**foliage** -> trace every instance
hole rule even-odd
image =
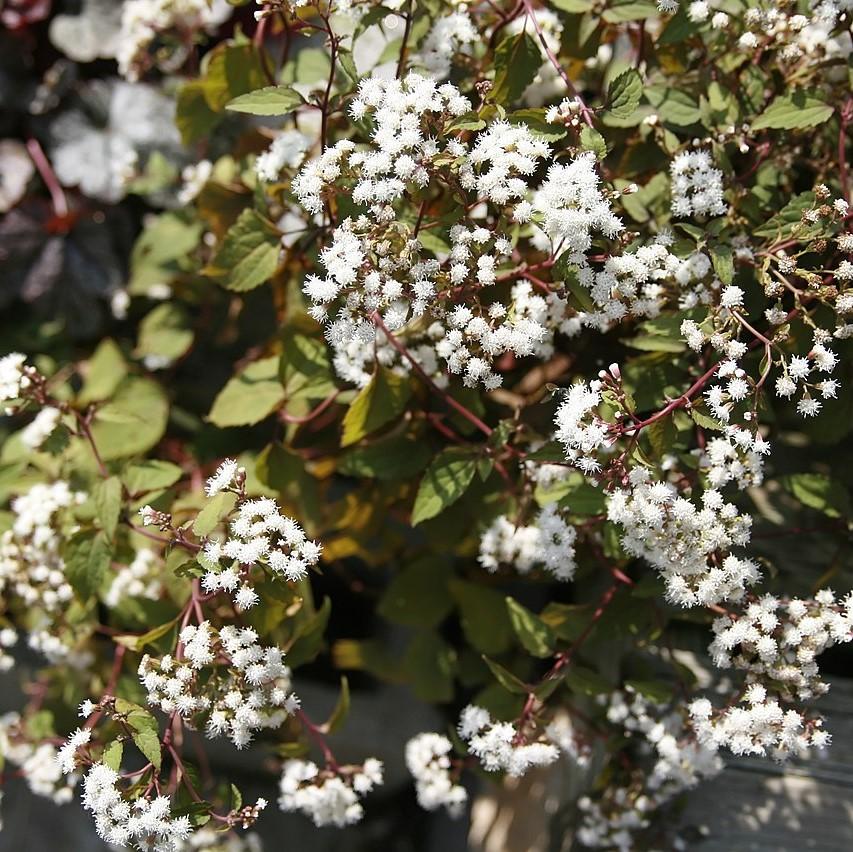
[[[810,700],[827,691],[814,658],[851,637],[849,538],[853,244],[848,166],[853,74],[847,18],[835,5],[571,0],[471,3],[125,1],[120,7],[89,0],[72,16],[50,2],[2,3],[2,81],[9,105],[0,143],[0,251],[4,265],[0,398],[8,409],[0,437],[0,666],[19,671],[34,698],[3,722],[3,751],[37,793],[67,802],[77,785],[102,837],[119,845],[183,850],[191,833],[225,850],[264,810],[195,756],[216,735],[255,752],[283,811],[299,811],[319,825],[353,825],[381,798],[382,762],[364,754],[352,765],[335,757],[335,739],[369,683],[405,684],[418,700],[438,705],[448,728],[391,745],[424,808],[464,815],[473,768],[514,777],[557,762],[589,769],[556,823],[584,848],[672,848],[679,828],[672,806],[686,789],[721,770],[719,750],[786,757],[829,742]],[[341,684],[336,708],[321,722],[297,698],[301,682],[316,678]],[[704,694],[695,684],[715,666],[727,670],[730,695]],[[24,644],[39,657],[35,672],[23,661]]]

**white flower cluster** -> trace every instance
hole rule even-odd
[[[72,776],[66,780],[57,759],[57,749],[52,743],[34,743],[27,740],[22,729],[20,716],[16,713],[9,713],[0,718],[0,751],[7,763],[16,767],[18,772],[25,780],[30,790],[36,795],[49,798],[56,804],[65,804],[73,799],[73,788],[78,778]]]
[[[825,747],[829,742],[829,734],[822,729],[820,719],[807,719],[796,709],[786,709],[759,684],[753,684],[739,703],[715,714],[712,703],[704,697],[692,702],[689,709],[698,740],[708,748],[727,748],[737,755],[771,755],[780,761],[791,754],[805,753],[809,747]]]
[[[778,759],[805,752],[810,747],[823,747],[829,744],[830,736],[823,728],[820,717],[810,717],[791,704],[825,694],[830,687],[820,678],[816,657],[833,644],[853,641],[853,594],[839,602],[830,590],[822,590],[811,600],[792,599],[784,602],[768,594],[750,604],[736,617],[723,616],[714,621],[715,637],[709,648],[715,664],[723,668],[733,667],[746,672],[746,687],[737,703],[716,711],[708,698],[697,699],[689,707],[699,741],[711,748],[727,747],[736,754],[769,754]]]
[[[405,750],[405,759],[407,767],[415,782],[417,799],[420,806],[430,811],[445,807],[451,816],[457,817],[463,814],[468,797],[467,791],[453,778],[451,754],[452,745],[449,739],[441,734],[428,732],[418,734],[407,742]]]
[[[13,499],[11,505],[15,517],[11,528],[0,537],[0,589],[6,597],[17,597],[27,608],[40,608],[51,614],[57,611],[73,598],[73,591],[66,579],[64,562],[60,554],[64,511],[85,501],[86,494],[72,491],[67,482],[60,480],[49,484],[37,483],[28,492]]]
[[[171,812],[171,799],[164,795],[152,799],[144,795],[131,802],[124,798],[118,787],[119,776],[116,771],[102,763],[94,763],[83,778],[83,807],[92,813],[98,835],[108,843],[126,847],[131,845],[153,852],[184,852],[184,843],[192,832],[192,825],[188,816],[174,817]]]
[[[260,599],[249,583],[253,567],[260,565],[268,566],[274,574],[290,581],[297,581],[307,576],[309,568],[318,562],[322,547],[307,538],[304,531],[296,521],[282,514],[276,501],[270,498],[245,499],[242,490],[245,472],[234,459],[226,459],[206,482],[205,491],[209,498],[226,491],[235,491],[239,497],[235,516],[230,523],[230,536],[225,541],[212,537],[206,539],[198,560],[205,569],[201,584],[207,592],[225,591],[234,594],[234,602],[238,609],[245,610],[257,604]],[[156,525],[159,516],[149,507],[143,507],[141,511],[143,523]]]
[[[104,603],[111,608],[116,607],[124,598],[142,598],[150,600],[156,600],[160,598],[164,590],[162,578],[162,566],[159,555],[146,547],[136,552],[130,564],[121,568],[116,574],[104,597]]]
[[[760,485],[763,480],[763,459],[770,451],[770,445],[757,430],[755,432],[733,425],[727,426],[723,434],[717,435],[709,440],[699,456],[699,465],[712,489],[718,489],[731,482],[737,483],[738,488],[742,490],[752,486]]]
[[[464,188],[477,193],[479,198],[487,199],[497,206],[502,206],[525,197],[528,186],[525,177],[532,176],[538,167],[539,161],[550,156],[551,148],[541,137],[536,137],[524,123],[512,124],[506,121],[495,121],[479,134],[460,170],[460,183]],[[554,194],[554,185],[547,182],[540,192]],[[563,194],[559,198],[564,205],[570,196]],[[524,211],[529,205],[525,202]]]
[[[329,826],[344,827],[359,822],[363,815],[363,807],[359,799],[383,783],[383,766],[380,760],[369,758],[361,767],[344,767],[321,769],[311,761],[291,759],[285,762],[280,782],[279,808],[286,812],[299,811],[311,818],[317,827]]]
[[[40,410],[36,416],[21,432],[21,442],[29,449],[34,451],[40,448],[47,440],[57,427],[61,416],[60,409],[50,406],[46,406]]]
[[[636,833],[649,826],[653,812],[702,780],[720,773],[723,765],[715,750],[706,748],[696,742],[683,714],[666,710],[665,706],[652,703],[637,693],[617,691],[610,696],[607,717],[610,722],[621,727],[626,735],[635,742],[639,758],[653,761],[649,769],[639,768],[632,772],[626,784],[610,783],[596,800],[587,795],[580,798],[578,804],[582,815],[576,838],[584,845],[593,848],[615,848],[623,852],[630,852],[636,848]]]
[[[464,11],[455,11],[436,18],[428,34],[421,44],[419,53],[412,60],[423,66],[428,76],[436,80],[443,80],[450,74],[453,57],[465,47],[475,43],[480,38],[468,13]]]
[[[349,114],[358,121],[372,113],[371,146],[366,150],[356,150],[354,144],[345,140],[324,152],[319,160],[310,161],[293,181],[292,188],[304,208],[316,214],[322,209],[322,193],[341,176],[343,167],[348,167],[355,178],[351,196],[357,204],[371,205],[373,212],[389,220],[389,212],[384,206],[402,197],[408,183],[423,187],[429,182],[429,166],[441,151],[435,137],[442,138],[441,131],[449,120],[470,111],[472,103],[451,84],[438,85],[434,81],[411,72],[402,80],[371,77],[360,81],[357,97],[350,103]],[[456,157],[465,153],[465,147],[452,139],[447,144],[448,151]]]
[[[586,152],[570,163],[555,163],[549,168],[546,180],[534,195],[532,205],[523,202],[515,208],[516,221],[526,221],[536,213],[541,219],[541,229],[546,239],[545,243],[555,257],[568,251],[573,262],[582,267],[586,263],[585,254],[591,246],[593,234],[597,232],[609,238],[617,237],[624,229],[623,223],[612,211],[611,204],[601,191],[600,180],[595,168],[596,160],[594,153]]]
[[[656,317],[665,306],[676,305],[683,310],[710,303],[713,289],[720,284],[712,275],[712,263],[703,252],[695,252],[683,259],[673,254],[667,248],[671,240],[670,236],[660,236],[652,243],[625,254],[608,256],[600,272],[588,266],[580,267],[578,273],[579,282],[589,289],[591,298],[598,310],[581,314],[581,322],[585,325],[605,331],[627,316],[644,317]]]
[[[549,765],[559,758],[559,750],[553,743],[541,740],[526,742],[512,723],[493,721],[488,711],[475,705],[468,705],[461,713],[458,728],[459,735],[466,742],[469,752],[479,759],[484,769],[489,772],[504,771],[513,777],[521,777],[532,767]]]
[[[542,509],[531,525],[515,525],[504,515],[498,516],[480,538],[479,563],[492,573],[502,565],[511,565],[521,574],[527,574],[534,566],[541,565],[558,580],[567,581],[572,579],[576,568],[575,557],[576,530],[563,519],[556,505],[552,504]]]
[[[298,698],[291,691],[290,671],[284,664],[282,650],[273,646],[266,647],[257,643],[258,635],[252,628],[238,628],[228,625],[217,631],[205,620],[197,626],[189,625],[182,630],[179,637],[182,649],[175,657],[168,655],[156,661],[146,654],[139,665],[139,676],[148,693],[148,703],[168,713],[176,711],[185,719],[204,724],[205,735],[212,738],[225,734],[238,749],[250,744],[255,731],[278,728],[299,706]]]
[[[701,494],[702,507],[698,508],[691,500],[679,495],[674,486],[664,482],[652,482],[644,468],[634,468],[629,474],[630,488],[616,490],[608,496],[607,507],[608,519],[624,527],[622,544],[628,553],[645,559],[658,570],[665,582],[667,600],[682,606],[709,605],[742,598],[747,586],[756,582],[760,575],[758,566],[750,560],[737,557],[730,553],[718,561],[716,553],[748,544],[752,520],[749,515],[740,514],[733,504],[725,502],[718,491],[710,489]]]
[[[820,678],[816,657],[835,644],[849,642],[853,637],[853,593],[839,603],[831,590],[822,590],[811,600],[792,599],[785,602],[769,594],[751,604],[734,621],[725,615],[716,619],[713,626],[715,637],[709,648],[715,664],[722,668],[734,667],[747,672],[749,678],[769,678],[787,701],[806,700],[823,695],[829,688]]]
[[[18,400],[30,385],[31,381],[25,370],[26,355],[12,352],[0,358],[0,402],[10,402]],[[10,414],[13,409],[7,408],[5,413]]]
[[[605,450],[612,444],[612,439],[608,437],[610,425],[598,416],[597,409],[602,401],[601,389],[603,384],[597,379],[586,383],[581,382],[573,384],[566,392],[555,416],[556,438],[564,446],[567,459],[585,473],[593,474],[601,470],[601,465],[596,454]]]
[[[715,167],[710,152],[703,150],[682,152],[675,157],[671,164],[672,214],[679,218],[718,216],[723,215],[728,211],[728,206],[723,197],[722,172]]]
[[[206,0],[125,0],[122,8],[121,25],[116,51],[119,73],[128,80],[136,81],[151,62],[149,52],[153,46],[161,42],[164,33],[171,30],[175,35],[176,47],[174,55],[170,57],[170,63],[178,68],[187,55],[187,39],[191,45],[193,34],[197,31],[218,26],[231,14],[231,10],[225,3]]]
[[[301,165],[310,146],[310,139],[299,131],[290,129],[281,132],[273,141],[268,150],[259,156],[255,162],[255,171],[260,179],[267,182],[273,182],[277,180],[285,168],[296,169]]]
[[[839,362],[838,356],[825,345],[829,333],[818,331],[815,335],[815,341],[809,353],[805,356],[794,355],[783,365],[783,374],[776,379],[775,388],[777,396],[788,399],[798,392],[803,393],[796,406],[797,412],[804,417],[815,416],[821,411],[822,401],[812,394],[819,395],[823,400],[836,398],[840,384],[838,380],[826,378],[814,381],[815,374],[828,374],[834,371]]]

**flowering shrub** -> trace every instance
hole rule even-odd
[[[727,752],[785,759],[831,743],[814,700],[830,689],[818,657],[853,638],[849,545],[853,235],[849,210],[850,26],[847,4],[638,0],[388,0],[127,0],[116,4],[6,0],[0,80],[9,109],[0,144],[0,253],[4,267],[0,400],[5,408],[0,461],[0,668],[29,682],[30,699],[0,721],[3,757],[34,793],[62,804],[78,798],[103,840],[123,848],[257,850],[251,827],[271,809],[265,797],[250,804],[206,756],[213,740],[255,754],[271,800],[323,827],[354,825],[383,797],[384,763],[367,752],[347,764],[336,753],[335,734],[360,696],[343,675],[336,710],[325,720],[299,698],[302,683],[337,670],[409,685],[418,699],[442,706],[446,726],[390,745],[421,807],[462,818],[477,791],[506,777],[571,767],[584,779],[579,797],[562,801],[575,841],[588,849],[676,848],[678,824],[667,811],[682,793],[721,771]]]

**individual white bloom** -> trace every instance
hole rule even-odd
[[[705,21],[709,18],[710,10],[708,4],[703,0],[694,0],[688,7],[687,13],[689,20],[695,23],[700,23]]]
[[[564,445],[568,459],[586,473],[595,473],[601,468],[597,455],[609,445],[609,425],[598,417],[597,409],[601,401],[599,382],[575,383],[566,393],[555,416],[556,434],[557,440]]]

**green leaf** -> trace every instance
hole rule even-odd
[[[97,401],[107,400],[111,397],[127,374],[127,364],[121,351],[117,344],[112,339],[105,339],[100,343],[90,359],[85,365],[83,386],[77,398],[78,404],[85,405]]]
[[[331,598],[325,597],[321,606],[308,621],[303,624],[294,638],[294,643],[287,649],[286,660],[288,666],[295,667],[311,661],[317,656],[322,648],[324,639],[324,634],[329,620],[331,609]]]
[[[805,506],[815,509],[833,518],[850,516],[851,509],[849,493],[842,483],[828,476],[815,473],[798,473],[782,477],[781,481],[786,490]]]
[[[285,390],[279,378],[279,357],[270,357],[253,362],[229,381],[216,397],[207,419],[216,426],[223,427],[250,425],[259,422],[267,417],[278,408],[285,398]]]
[[[351,404],[343,420],[342,446],[349,446],[397,417],[404,411],[411,393],[411,383],[408,376],[400,376],[384,368],[379,366],[367,386],[361,390]]]
[[[138,357],[149,356],[171,362],[176,360],[185,354],[193,343],[194,333],[190,326],[189,317],[184,308],[176,302],[164,302],[152,310],[140,323],[136,353]]]
[[[600,162],[607,156],[607,146],[604,137],[596,130],[586,125],[581,129],[580,137],[581,147],[585,150],[592,151]]]
[[[118,772],[120,768],[123,755],[124,745],[121,740],[113,740],[105,746],[101,758],[101,762],[110,768],[114,771]]]
[[[154,716],[146,710],[140,706],[121,698],[117,698],[115,704],[116,712],[126,718],[126,724],[130,727],[132,740],[139,750],[152,764],[159,771],[161,764],[161,750],[159,738],[159,726]]]
[[[93,497],[97,517],[105,534],[108,539],[113,539],[120,515],[122,503],[122,484],[118,477],[113,476],[105,480],[100,481],[94,490]]]
[[[219,115],[210,107],[205,96],[205,83],[201,80],[190,80],[177,89],[175,123],[180,133],[182,141],[185,145],[190,145],[207,136],[219,121]]]
[[[424,630],[413,637],[404,656],[403,665],[415,694],[421,700],[435,703],[450,702],[454,697],[453,681],[456,665],[456,655],[452,647],[437,634]]]
[[[786,95],[778,96],[772,102],[752,124],[752,130],[756,131],[764,129],[801,129],[813,127],[827,121],[834,112],[834,108],[818,98],[804,91],[798,91]]]
[[[280,363],[280,376],[287,402],[303,399],[310,400],[323,399],[335,390],[327,346],[324,341],[286,329],[283,339],[283,350]]]
[[[344,475],[373,478],[381,480],[396,480],[409,479],[422,471],[430,460],[432,453],[426,444],[401,435],[394,435],[388,438],[362,447],[354,448],[341,457],[337,470]]]
[[[390,621],[408,626],[425,628],[434,627],[444,619],[454,606],[447,582],[452,574],[452,565],[449,560],[437,557],[424,557],[405,567],[392,577],[379,601],[376,612]]]
[[[122,634],[113,636],[113,641],[131,650],[138,652],[142,651],[145,646],[153,643],[170,632],[174,628],[177,623],[178,619],[176,618],[139,635],[129,634]]]
[[[573,663],[564,676],[567,684],[575,692],[589,696],[601,695],[612,691],[612,685],[603,677],[591,669]]]
[[[731,284],[734,278],[734,267],[732,250],[730,246],[720,245],[712,245],[709,248],[714,269],[721,282],[725,285]]]
[[[678,126],[686,126],[698,122],[701,118],[701,112],[696,101],[680,90],[660,85],[646,88],[645,93],[648,100],[652,105],[661,121]]]
[[[220,521],[230,514],[236,506],[237,496],[234,492],[221,492],[209,499],[205,506],[198,515],[193,524],[193,533],[200,537],[206,537],[216,528]]]
[[[461,624],[466,638],[473,647],[483,653],[493,655],[506,651],[512,643],[512,630],[502,594],[492,588],[454,578],[449,583],[450,590],[459,610]]]
[[[96,412],[92,426],[92,431],[95,443],[103,460],[109,461],[145,453],[158,443],[165,431],[168,418],[168,402],[163,391],[157,383],[147,378],[128,377],[119,387],[109,403]]]
[[[151,459],[132,464],[122,473],[122,480],[130,496],[167,488],[179,480],[183,474],[181,468],[169,462]]]
[[[203,272],[216,280],[227,289],[237,292],[245,292],[256,288],[270,279],[277,269],[280,251],[280,235],[276,228],[253,209],[245,209],[235,223],[229,228],[217,253],[209,266]]]
[[[789,238],[796,232],[800,236],[806,236],[812,229],[816,234],[821,229],[819,224],[804,226],[802,222],[802,216],[805,211],[812,208],[817,202],[813,191],[806,191],[795,196],[777,213],[762,225],[755,229],[753,233],[759,237],[766,237],[778,240]]]
[[[337,702],[329,718],[321,728],[326,733],[333,733],[342,727],[345,722],[350,710],[350,690],[347,677],[342,675],[341,680],[341,691]]]
[[[62,552],[66,578],[80,600],[87,601],[97,593],[107,574],[112,556],[111,548],[104,533],[78,532],[66,541]]]
[[[512,598],[506,597],[506,605],[511,625],[517,637],[525,649],[535,657],[546,657],[552,654],[556,639],[553,633],[546,623]]]
[[[593,2],[590,0],[550,0],[550,5],[556,8],[571,14],[582,14],[589,11],[593,8]]]
[[[505,668],[484,654],[482,658],[500,685],[509,691],[516,694],[528,694],[528,687],[519,679]]]
[[[643,91],[643,84],[641,76],[635,69],[631,68],[618,75],[609,85],[607,99],[608,108],[611,113],[620,118],[627,118],[638,108]]]
[[[651,17],[656,17],[660,14],[656,4],[642,0],[628,0],[628,2],[615,3],[603,12],[602,17],[607,23],[621,23],[636,20],[640,20]]]
[[[233,111],[263,116],[276,116],[288,114],[305,102],[302,96],[295,90],[287,86],[267,86],[239,96],[226,103],[226,109]]]
[[[654,680],[640,680],[632,679],[625,682],[626,686],[630,687],[648,699],[658,704],[665,704],[672,700],[673,696],[673,691],[671,686],[662,681]]]
[[[462,448],[451,447],[442,451],[433,461],[420,482],[412,513],[411,522],[412,526],[434,517],[458,500],[468,488],[475,474],[477,465],[477,458]]]
[[[527,87],[534,79],[543,62],[541,51],[533,36],[524,31],[516,35],[511,35],[502,40],[494,53],[495,79],[490,95],[497,104],[508,105],[517,101]]]

